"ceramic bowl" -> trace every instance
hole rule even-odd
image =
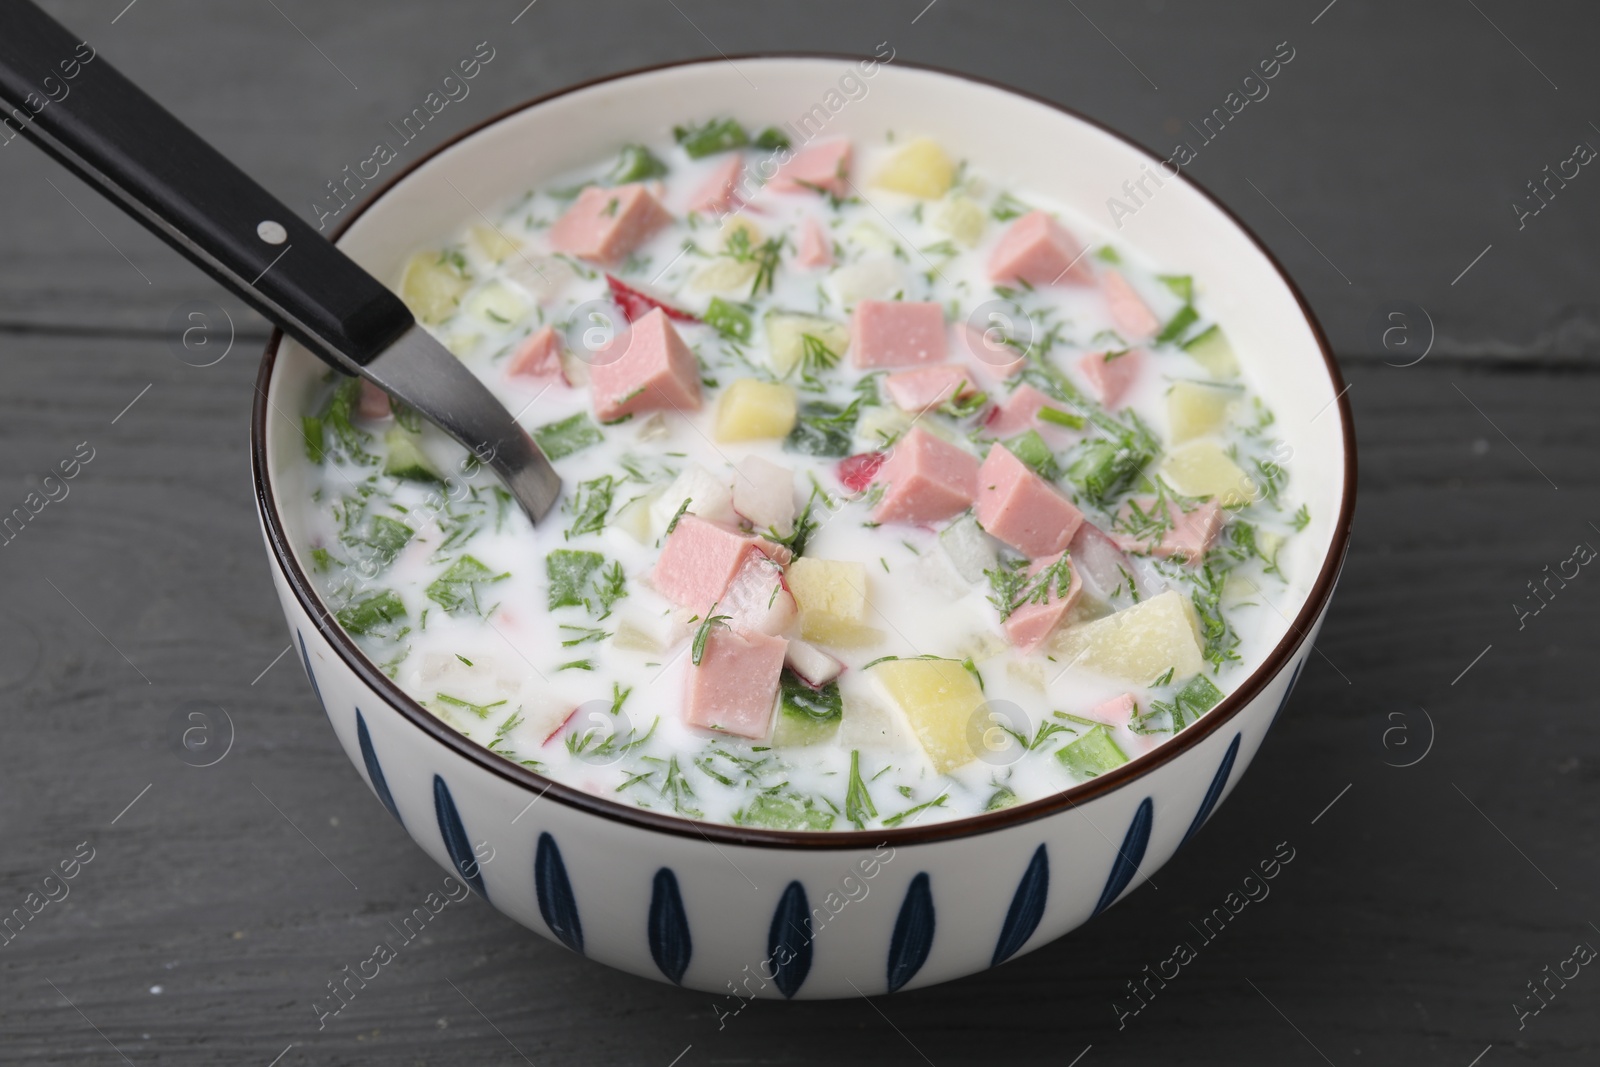
[[[1310,594],[1302,604],[1283,604],[1287,633],[1221,705],[1162,747],[1104,776],[1039,801],[963,820],[866,832],[786,832],[690,822],[586,794],[501,759],[444,726],[385,677],[335,624],[307,574],[308,549],[297,513],[309,506],[297,414],[324,367],[300,347],[275,335],[264,356],[252,428],[253,475],[267,547],[293,644],[342,746],[377,798],[427,853],[515,921],[589,958],[638,975],[717,993],[729,1012],[750,997],[820,998],[876,994],[940,982],[993,966],[1059,937],[1115,903],[1163,864],[1212,816],[1261,745],[1312,648],[1345,552],[1354,494],[1354,445],[1342,383],[1323,336],[1298,292],[1260,242],[1212,197],[1131,142],[1058,105],[975,79],[903,64],[883,47],[876,58],[769,56],[687,62],[607,78],[547,96],[490,121],[414,163],[346,223],[339,245],[379,277],[392,278],[408,253],[539,182],[694,117],[731,114],[753,129],[773,124],[879,142],[887,130],[924,133],[989,170],[1081,210],[1170,269],[1196,275],[1294,451],[1292,476],[1312,515],[1299,561]],[[1108,198],[1126,199],[1123,183],[1154,172],[1136,211],[1109,216]]]

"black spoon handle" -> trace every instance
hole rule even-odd
[[[84,42],[28,0],[0,0],[0,137],[9,142],[19,131],[336,368],[349,372],[370,362],[414,322],[400,299],[101,58]]]

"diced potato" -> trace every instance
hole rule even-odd
[[[1221,444],[1212,439],[1200,439],[1180,446],[1169,453],[1162,465],[1161,474],[1182,495],[1200,497],[1216,497],[1224,507],[1238,506],[1252,500],[1256,491],[1255,484],[1229,456]]]
[[[1232,346],[1220,327],[1214,325],[1183,345],[1187,352],[1215,378],[1231,378],[1239,375],[1239,365]]]
[[[521,244],[498,229],[487,226],[479,225],[471,228],[469,235],[472,244],[488,259],[497,264],[501,263],[519,250]]]
[[[537,302],[547,303],[560,293],[579,276],[567,261],[551,256],[532,256],[520,252],[508,265],[506,276],[529,292]]]
[[[748,240],[749,247],[753,249],[762,243],[764,235],[761,229],[748,217],[742,214],[735,214],[728,217],[723,223],[720,229],[722,247],[726,249],[733,240],[736,233],[743,232]]]
[[[728,257],[718,257],[698,271],[692,280],[692,286],[696,291],[711,292],[730,292],[742,290],[749,286],[759,270],[759,265],[754,259],[738,260]]]
[[[1043,664],[1034,660],[1020,661],[1014,659],[1007,664],[1007,671],[1010,677],[1018,682],[1031,688],[1042,694],[1046,691],[1047,680],[1045,674]]]
[[[886,693],[908,719],[915,735],[938,773],[946,773],[971,761],[977,755],[973,742],[975,716],[985,702],[983,691],[972,674],[960,662],[940,659],[901,659],[879,663],[871,669]]]
[[[653,539],[653,529],[651,506],[660,495],[661,490],[653,490],[626,502],[617,512],[611,524],[623,530],[641,544],[650,544]]]
[[[459,358],[464,358],[478,347],[482,340],[482,334],[476,331],[464,329],[459,329],[451,332],[442,339],[443,345],[454,355]]]
[[[847,239],[865,250],[893,254],[899,247],[898,242],[875,223],[868,221],[862,221],[853,225],[847,233]]]
[[[802,555],[791,563],[786,573],[786,581],[799,609],[801,634],[805,640],[836,647],[854,647],[875,643],[882,639],[882,633],[866,625],[867,607],[867,573],[865,565],[858,562],[826,560]]]
[[[892,255],[875,254],[863,257],[859,262],[837,268],[828,278],[827,285],[832,297],[844,308],[849,309],[862,300],[889,298],[905,287],[905,274],[899,263]]]
[[[793,429],[797,414],[797,400],[793,387],[780,383],[765,382],[752,378],[741,378],[731,382],[720,396],[715,418],[714,437],[720,442],[731,442],[785,437]]]
[[[1197,673],[1204,664],[1190,604],[1178,591],[1170,589],[1112,615],[1067,627],[1051,641],[1057,660],[1139,685],[1147,685],[1170,669],[1178,679]]]
[[[509,325],[520,320],[529,308],[523,296],[510,287],[498,282],[491,282],[469,297],[465,306],[468,313],[497,326]]]
[[[1176,444],[1209,434],[1221,427],[1228,415],[1229,407],[1238,395],[1235,390],[1187,381],[1178,381],[1172,387],[1167,396],[1171,442]]]
[[[968,247],[974,247],[981,239],[987,220],[986,212],[977,202],[968,197],[958,195],[951,198],[941,205],[933,219],[934,225],[960,243]]]
[[[814,337],[836,355],[842,357],[848,348],[850,340],[850,331],[847,325],[819,316],[802,313],[771,310],[763,317],[769,352],[769,362],[774,372],[781,376],[788,376],[804,359],[806,335]]]
[[[874,184],[879,187],[921,198],[930,199],[941,197],[948,191],[954,178],[955,166],[938,143],[929,138],[919,137],[905,144],[875,176]]]
[[[908,430],[912,424],[912,416],[893,405],[886,404],[866,408],[860,414],[853,433],[852,446],[856,452],[865,452],[881,450]],[[931,429],[934,419],[921,422],[924,427]]]
[[[426,324],[437,324],[456,312],[462,296],[473,281],[457,253],[453,258],[447,253],[421,252],[412,256],[405,267],[400,287],[400,297],[416,317]]]
[[[1012,650],[1012,643],[1000,635],[990,631],[977,631],[968,635],[957,643],[953,651],[954,656],[981,663]]]

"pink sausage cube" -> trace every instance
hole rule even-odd
[[[1130,340],[1144,340],[1155,335],[1161,323],[1139,295],[1117,270],[1106,270],[1102,283],[1110,314],[1118,329]]]
[[[359,417],[370,420],[386,418],[391,414],[391,405],[389,396],[385,391],[370,381],[362,379],[356,405],[356,412]]]
[[[848,180],[851,161],[852,146],[847,138],[833,138],[801,149],[779,168],[766,187],[773,192],[789,193],[824,192],[840,198],[849,195],[850,185]]]
[[[1001,445],[994,444],[979,469],[976,499],[976,516],[983,529],[1035,560],[1061,552],[1069,543],[1083,519],[1081,512],[1057,490]]]
[[[608,263],[623,258],[671,220],[671,216],[643,184],[634,183],[612,188],[589,186],[582,191],[571,206],[549,230],[549,239],[554,249],[585,259]]]
[[[1104,702],[1091,709],[1087,717],[1109,724],[1117,724],[1129,721],[1137,711],[1137,702],[1132,694],[1126,693]]]
[[[936,302],[921,302],[862,300],[856,306],[852,321],[851,349],[853,365],[859,369],[867,369],[924,365],[942,362],[947,356],[947,335],[943,306]]]
[[[590,387],[596,415],[604,423],[638,412],[666,409],[682,411],[697,410],[701,403],[699,363],[660,308],[655,308],[633,323],[625,335],[614,340],[611,348],[622,347],[619,357],[606,352],[590,368]]]
[[[689,725],[726,732],[753,739],[763,739],[770,729],[781,671],[788,643],[785,639],[758,633],[742,633],[720,626],[711,629],[699,665],[689,663],[684,718]]]
[[[1078,368],[1107,408],[1116,408],[1138,377],[1143,368],[1144,354],[1141,350],[1132,349],[1117,353],[1089,353],[1079,360]]]
[[[1089,265],[1083,261],[1084,252],[1074,237],[1054,219],[1043,211],[1033,211],[1015,220],[1003,235],[991,254],[988,270],[991,280],[1002,283],[1021,280],[1036,286],[1060,283],[1089,283],[1094,279]]]
[[[1226,514],[1216,502],[1207,501],[1186,514],[1174,504],[1169,504],[1169,513],[1174,521],[1171,529],[1167,530],[1155,550],[1155,554],[1164,558],[1180,558],[1191,565],[1198,564],[1217,536],[1226,520]]]
[[[1042,603],[1028,602],[1013,610],[1003,625],[1008,637],[1020,653],[1029,654],[1044,643],[1059,626],[1081,592],[1084,585],[1075,566],[1070,566],[1070,576],[1066,595],[1060,595],[1057,583],[1052,581],[1046,601]],[[1027,570],[1031,580],[1043,570],[1061,559],[1061,553],[1034,561]]]
[[[884,495],[872,513],[872,521],[925,524],[947,519],[971,507],[976,492],[979,464],[974,456],[918,427],[913,427],[897,441],[874,477],[874,483],[885,485]]]
[[[1026,366],[1026,357],[1015,348],[1003,341],[997,327],[993,333],[967,322],[958,333],[961,343],[978,367],[991,375],[995,381],[1004,381],[1018,374]]]
[[[939,364],[888,374],[883,383],[892,402],[902,410],[920,412],[937,407],[951,400],[968,396],[976,391],[972,383],[973,375],[963,366],[956,364]]]
[[[809,269],[824,267],[832,265],[833,259],[831,244],[821,224],[813,217],[807,216],[802,223],[796,261],[797,265]]]
[[[990,413],[985,425],[986,432],[992,436],[1005,438],[1036,428],[1050,441],[1059,441],[1069,428],[1039,419],[1039,412],[1045,407],[1069,415],[1077,414],[1068,404],[1054,399],[1031,385],[1023,384],[1017,388],[1005,402]]]
[[[685,512],[665,542],[652,573],[651,581],[657,590],[681,606],[703,618],[712,605],[721,599],[752,549],[755,539],[741,532]]]
[[[530,336],[516,349],[507,366],[507,375],[544,380],[563,379],[559,336],[553,327],[545,326]]]
[[[726,155],[689,199],[688,211],[722,215],[733,209],[741,200],[738,194],[744,169],[744,161],[738,152]]]

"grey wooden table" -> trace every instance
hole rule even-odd
[[[1190,168],[1255,227],[1303,286],[1340,354],[1356,413],[1363,477],[1357,529],[1338,600],[1290,709],[1200,844],[1091,926],[990,974],[871,1002],[758,1004],[720,1029],[707,997],[608,972],[522,930],[478,901],[452,910],[320,1033],[310,1002],[440,877],[348,767],[291,656],[256,530],[246,464],[246,419],[264,324],[20,140],[0,150],[0,513],[21,504],[64,459],[79,472],[1,551],[0,915],[34,900],[39,912],[0,943],[0,1062],[94,1064],[644,1064],[865,1062],[1438,1064],[1593,1063],[1600,1050],[1600,972],[1530,990],[1585,942],[1600,945],[1596,578],[1582,572],[1535,616],[1512,607],[1582,542],[1600,546],[1596,250],[1600,243],[1600,178],[1587,170],[1536,202],[1526,184],[1600,137],[1593,6],[1481,0],[1400,6],[1364,0],[1275,3],[738,3],[707,0],[321,4],[300,0],[78,0],[48,7],[289,203],[302,208],[481,40],[498,58],[409,152],[523,99],[606,72],[687,56],[778,49],[866,51],[887,40],[901,57],[992,77],[1079,108],[1164,153],[1283,41],[1294,61]],[[1155,965],[1281,841],[1295,862],[1142,1010],[1117,1022],[1127,983]],[[237,324],[232,351],[208,368],[176,359],[172,310],[199,298],[225,303]],[[1435,338],[1426,359],[1382,345],[1371,324],[1401,300],[1426,308]],[[232,748],[209,768],[181,746],[181,715],[195,707],[227,709]],[[45,901],[45,876],[65,861],[75,872],[64,898]]]

